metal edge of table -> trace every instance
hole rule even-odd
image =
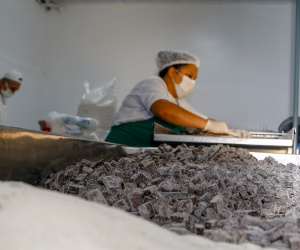
[[[268,146],[291,147],[293,144],[293,140],[289,139],[283,139],[249,138],[245,138],[223,137],[203,136],[181,135],[159,134],[155,134],[154,137],[154,141],[157,142],[167,142],[165,143],[172,142],[191,143],[212,144],[216,143],[221,144],[241,145],[264,146]]]

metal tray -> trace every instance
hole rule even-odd
[[[154,140],[157,144],[166,143],[173,145],[185,143],[185,144],[202,145],[206,145],[221,144],[233,146],[238,147],[247,148],[251,151],[256,152],[263,152],[286,153],[291,153],[292,149],[295,132],[294,128],[287,133],[281,133],[259,132],[249,132],[250,136],[249,138],[238,138],[230,136],[224,136],[202,135],[184,135],[178,134],[167,128],[159,124],[155,123],[154,126]]]
[[[18,180],[25,181],[32,184],[36,184],[53,172],[57,172],[68,166],[85,159],[93,161],[97,161],[102,159],[107,161],[119,158],[127,155],[124,149],[121,145],[115,144],[69,137],[47,132],[38,131],[19,128],[0,125],[0,180]]]

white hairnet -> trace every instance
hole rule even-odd
[[[4,76],[3,78],[7,78],[6,79],[21,83],[22,83],[23,79],[22,78],[22,74],[19,72],[14,70],[10,70],[12,71],[7,72]]]
[[[166,50],[158,52],[156,59],[155,59],[157,67],[159,72],[169,66],[179,64],[193,64],[198,68],[200,65],[200,61],[198,57],[187,52],[179,51]]]

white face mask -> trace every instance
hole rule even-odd
[[[6,84],[6,90],[3,90],[2,88],[1,93],[5,98],[8,98],[12,96],[13,94],[13,92],[11,90],[8,86],[7,81]]]
[[[196,81],[194,80],[193,80],[187,76],[183,75],[179,72],[176,70],[182,77],[182,80],[180,84],[175,83],[174,79],[172,79],[174,84],[175,84],[175,88],[177,95],[179,99],[186,97],[191,94],[195,86]]]

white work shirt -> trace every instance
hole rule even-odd
[[[163,99],[167,100],[175,104],[177,104],[181,107],[205,119],[209,118],[208,117],[198,112],[189,104],[183,99],[177,99],[172,96],[169,92],[166,84],[163,79],[157,76],[153,76],[143,80],[136,85],[123,101],[122,105],[116,114],[114,118],[113,125],[118,125],[123,123],[139,121],[147,120],[154,117],[154,114],[150,110],[152,104],[158,100]]]
[[[7,111],[6,110],[5,99],[1,94],[0,97],[0,125],[4,125],[6,121],[6,113]]]

